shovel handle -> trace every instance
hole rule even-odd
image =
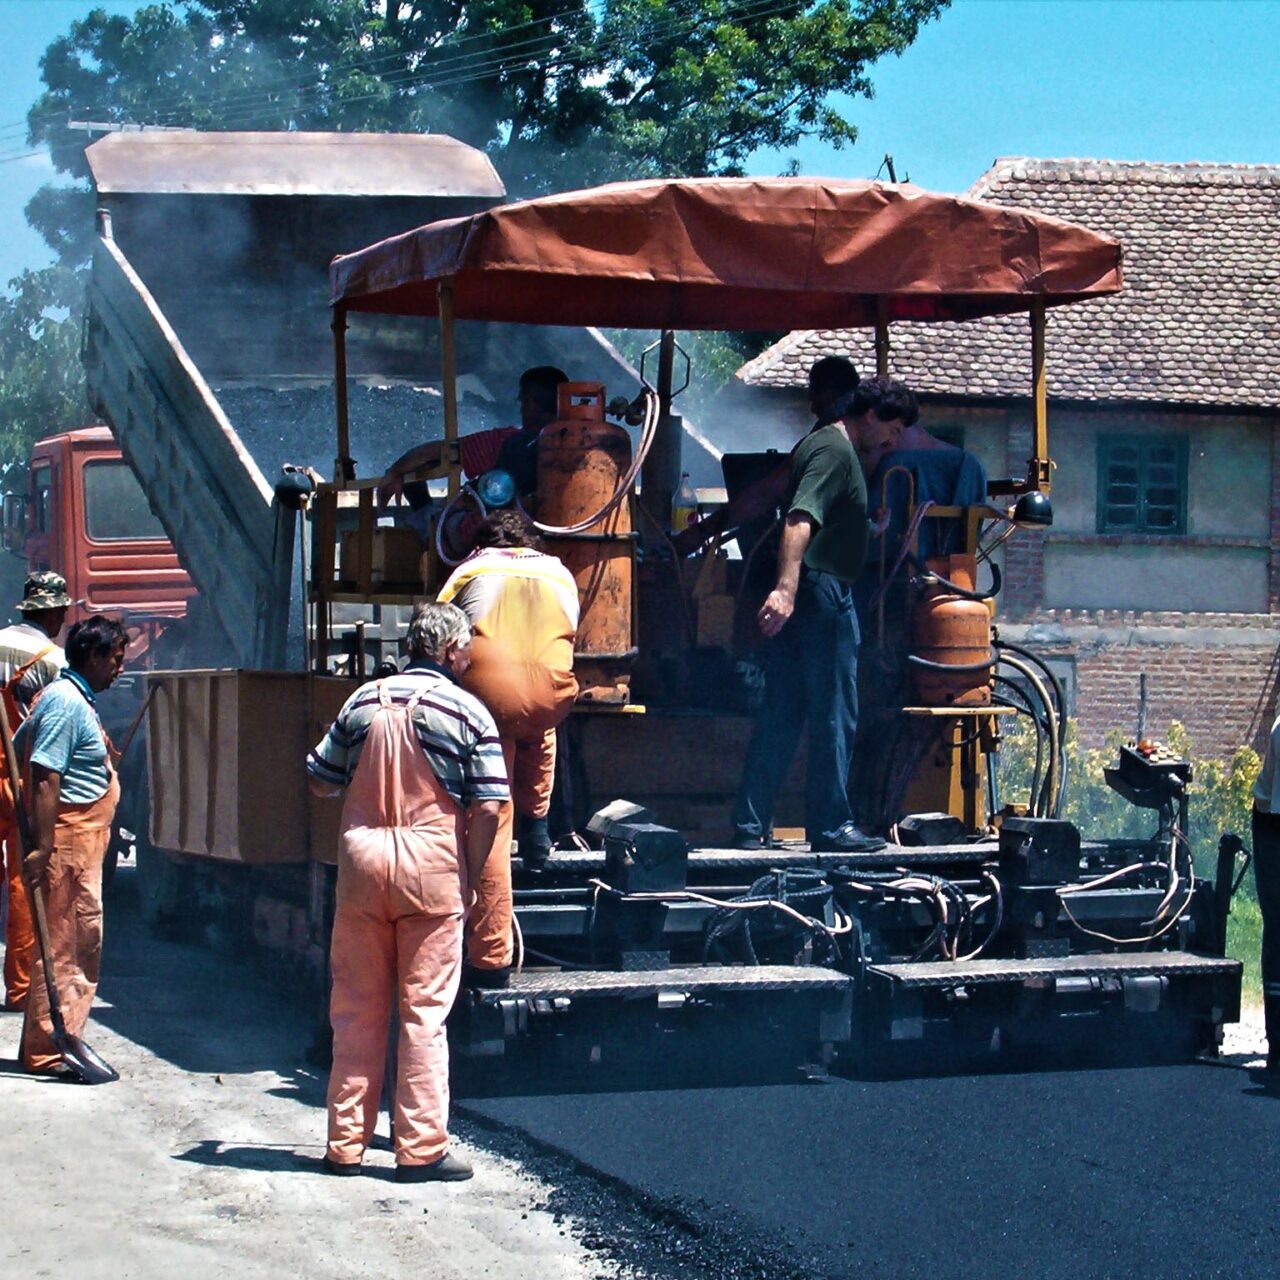
[[[52,953],[42,887],[28,872],[26,861],[33,843],[16,751],[6,711],[0,707],[0,745],[3,749],[6,770],[15,811],[21,858],[22,879],[30,900],[50,1008],[55,1042],[61,1046],[67,1037],[51,961]]]

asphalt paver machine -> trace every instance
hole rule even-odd
[[[455,320],[619,327],[658,331],[656,384],[616,389],[569,383],[539,452],[561,457],[554,491],[540,491],[531,513],[579,582],[583,616],[575,657],[583,696],[561,738],[559,847],[537,874],[515,857],[517,964],[505,988],[463,991],[454,1031],[462,1054],[495,1061],[533,1052],[561,1064],[641,1061],[700,1072],[717,1059],[925,1069],[1115,1050],[1150,1059],[1212,1051],[1238,1010],[1242,967],[1223,954],[1236,848],[1224,841],[1216,881],[1198,880],[1186,833],[1190,767],[1153,742],[1124,747],[1108,780],[1153,819],[1151,838],[1086,840],[1064,819],[1064,697],[1037,654],[1002,643],[994,617],[996,547],[1011,531],[1051,520],[1045,355],[1046,313],[1121,289],[1121,246],[1078,225],[902,185],[802,179],[634,182],[523,202],[420,228],[334,260],[331,270],[338,404],[336,477],[315,495],[311,590],[315,682],[329,684],[332,606],[389,594],[428,599],[464,549],[455,538],[463,510],[504,501],[502,476],[466,483],[459,467]],[[893,325],[1027,315],[1032,449],[1024,475],[990,481],[985,501],[962,507],[908,498],[899,548],[880,559],[864,629],[870,695],[862,731],[870,764],[852,780],[864,821],[888,835],[886,848],[861,855],[815,852],[798,839],[750,853],[720,847],[750,722],[722,691],[751,620],[751,564],[763,540],[730,526],[689,557],[668,536],[680,473],[678,420],[670,410],[677,330],[874,329],[878,372],[891,372]],[[420,561],[416,544],[397,575],[387,568],[404,534],[375,509],[376,479],[358,479],[348,446],[344,333],[352,311],[439,319],[447,448],[444,466],[418,477],[443,487]],[[1032,724],[1040,763],[1024,803],[1000,804],[992,765],[1010,716]],[[949,521],[954,555],[921,560],[920,532]],[[338,504],[356,504],[360,519],[348,555],[335,555]]]

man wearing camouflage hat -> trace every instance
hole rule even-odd
[[[66,664],[64,651],[56,642],[73,601],[67,593],[66,580],[53,571],[39,571],[27,577],[22,601],[17,605],[23,620],[0,630],[0,714],[7,715],[12,733],[26,717],[37,694],[57,677]],[[3,861],[8,900],[5,960],[4,964],[5,1010],[23,1009],[29,988],[34,948],[34,935],[28,900],[21,877],[21,854],[16,827],[16,819],[6,779],[0,778],[0,837],[3,841]]]

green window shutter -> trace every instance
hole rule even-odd
[[[1186,532],[1188,452],[1186,437],[1169,438],[1115,435],[1098,437],[1098,462],[1097,531],[1101,533],[1119,533],[1180,535]]]

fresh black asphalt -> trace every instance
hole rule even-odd
[[[1274,1277],[1280,1273],[1280,1095],[1268,1094],[1239,1069],[1214,1063],[1175,1067],[1053,1072],[867,1083],[843,1080],[809,1085],[527,1097],[466,1102],[466,1111],[517,1131],[645,1197],[700,1230],[745,1232],[789,1260],[791,1274],[818,1277],[1039,1277],[1050,1280],[1096,1277]]]

